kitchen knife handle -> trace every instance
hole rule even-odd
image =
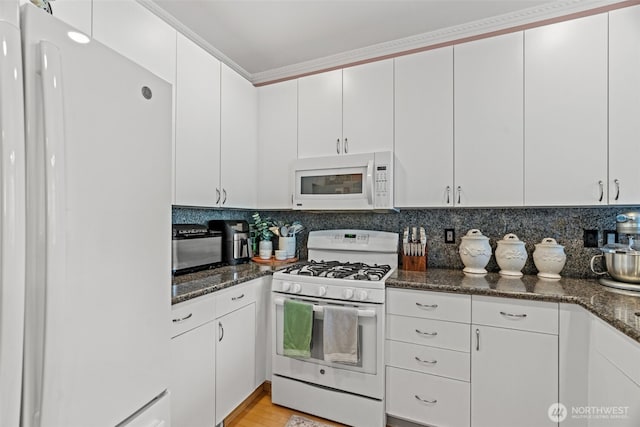
[[[340,154],[340,138],[338,138],[336,144],[336,150],[337,154]]]
[[[618,179],[614,179],[614,181],[616,188],[616,194],[614,200],[619,200],[620,190],[620,182]]]
[[[348,154],[348,140],[345,136],[344,141],[344,150],[343,150],[345,154]]]
[[[217,198],[215,204],[218,204],[220,201],[221,194],[219,189],[217,188],[216,187],[216,192]]]
[[[600,195],[598,201],[601,202],[602,202],[604,194],[604,190],[603,181],[599,180],[598,183],[600,190]]]

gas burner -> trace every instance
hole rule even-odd
[[[370,265],[359,262],[354,263],[334,261],[308,261],[310,262],[296,264],[279,271],[286,274],[311,276],[353,280],[377,281],[381,280],[392,268],[388,265]]]

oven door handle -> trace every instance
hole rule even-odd
[[[358,309],[358,317],[376,317],[376,312],[373,310],[364,310]],[[313,311],[317,313],[322,313],[323,311],[323,306],[319,305],[313,304]],[[279,306],[284,305],[284,298],[274,298],[274,304]]]

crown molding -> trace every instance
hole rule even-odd
[[[550,21],[564,17],[568,19],[590,14],[586,12],[601,13],[609,9],[639,4],[640,0],[559,0],[519,11],[492,17],[417,35],[381,43],[312,60],[251,74],[167,12],[151,0],[135,0],[165,21],[205,50],[257,86],[295,78],[302,76],[358,64],[402,55],[457,42],[462,42],[489,34],[519,30],[528,26],[544,25]]]

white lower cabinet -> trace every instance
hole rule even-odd
[[[470,367],[469,342],[470,296],[411,290],[389,289],[387,293],[386,374],[386,413],[392,417],[402,420],[433,426],[459,426],[468,427],[470,423]],[[392,420],[389,425],[397,425]]]
[[[216,423],[220,423],[255,390],[256,336],[256,285],[254,280],[241,285],[235,286],[219,293],[217,300],[216,309],[218,316],[215,323],[217,328],[216,357],[216,398],[215,402],[216,414]]]
[[[553,303],[515,300],[473,296],[472,301],[471,401],[471,422],[473,427],[513,427],[538,427],[559,425],[548,416],[549,407],[558,401],[558,303]],[[546,332],[532,332],[535,330],[546,330]]]
[[[169,388],[171,409],[171,425],[176,426],[203,427],[215,427],[215,397],[216,389],[215,365],[216,347],[215,299],[213,295],[175,305],[172,309],[171,371]]]

